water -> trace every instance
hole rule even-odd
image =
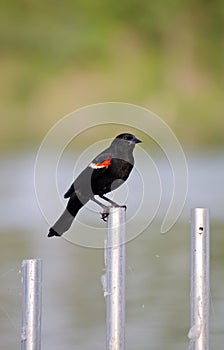
[[[0,344],[2,349],[11,350],[20,347],[21,291],[21,261],[26,258],[42,258],[44,263],[43,306],[43,326],[42,337],[43,349],[51,350],[68,349],[77,349],[81,350],[105,348],[105,302],[100,280],[104,266],[103,249],[84,248],[61,239],[50,239],[46,237],[48,226],[37,205],[33,186],[33,168],[35,153],[24,153],[6,157],[1,159],[0,214],[0,230],[1,236],[0,259]],[[168,349],[188,349],[189,311],[189,227],[188,219],[190,206],[207,206],[211,208],[212,219],[211,246],[211,300],[212,304],[211,323],[211,349],[222,349],[224,340],[223,324],[224,314],[223,283],[224,277],[223,268],[224,258],[223,253],[224,235],[223,207],[224,201],[223,191],[224,165],[222,154],[216,155],[212,154],[188,156],[190,183],[188,198],[181,218],[168,234],[162,236],[159,232],[159,220],[151,227],[127,245],[127,349],[157,350]],[[46,187],[50,180],[46,178]],[[103,241],[104,232],[100,234]],[[96,220],[93,214],[92,221]]]

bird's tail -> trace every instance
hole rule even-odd
[[[75,193],[70,198],[69,200],[66,208],[62,214],[56,222],[49,230],[48,237],[52,237],[55,236],[59,237],[70,228],[75,217],[80,209],[87,203],[89,199],[86,198],[86,199],[81,202]]]

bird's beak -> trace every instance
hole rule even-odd
[[[143,142],[139,139],[135,137],[133,140],[134,143],[140,143]]]

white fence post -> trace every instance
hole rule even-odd
[[[41,326],[42,292],[42,260],[38,259],[30,259],[28,260],[23,260],[22,265],[22,318],[21,341],[21,350],[41,350]]]
[[[210,315],[210,237],[209,208],[196,208],[191,210],[191,284],[190,302],[191,320],[191,327],[188,336],[190,339],[190,350],[209,350]]]
[[[106,305],[106,350],[125,350],[125,326],[126,282],[126,238],[125,215],[125,208],[121,207],[111,207],[109,212],[107,234],[105,249],[106,273],[105,287]]]

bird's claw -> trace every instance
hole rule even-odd
[[[107,219],[109,215],[109,207],[104,207],[106,208],[102,211],[104,212],[99,213],[101,214],[101,219],[106,222],[107,222]],[[121,207],[119,208],[124,208],[126,212],[127,209],[127,206],[125,205],[120,206],[120,205],[115,206],[118,208]]]
[[[101,219],[106,222],[107,222],[107,219],[109,215],[109,209],[107,208],[105,208],[103,212],[101,214]]]

